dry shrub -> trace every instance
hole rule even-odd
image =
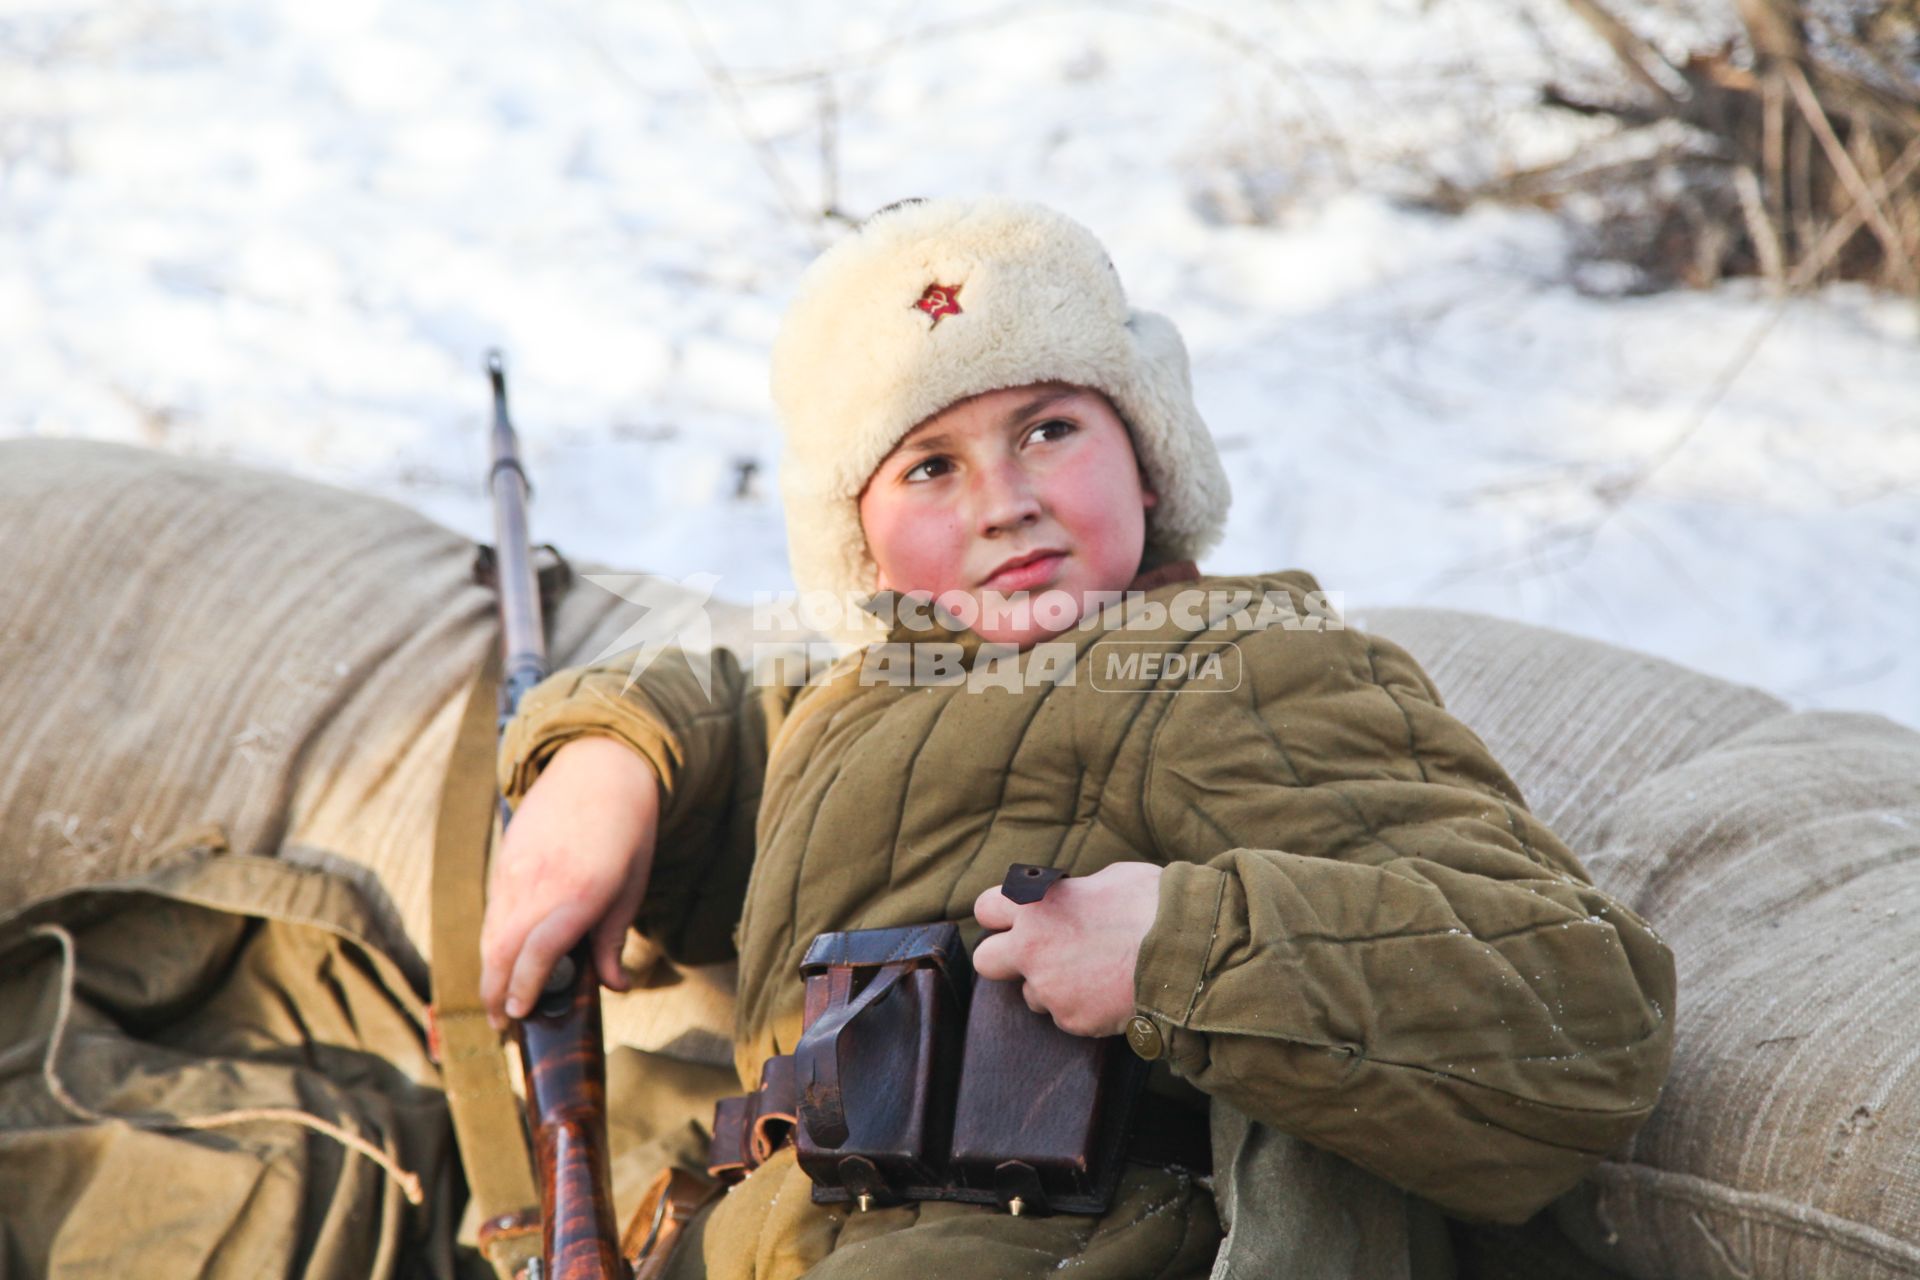
[[[1913,4],[1820,3],[1815,0],[1734,0],[1740,25],[1717,47],[1669,59],[1601,0],[1564,0],[1609,48],[1618,77],[1613,92],[1547,85],[1542,97],[1550,107],[1613,119],[1621,127],[1610,144],[1545,167],[1504,176],[1471,190],[1440,188],[1433,199],[1444,208],[1487,197],[1559,210],[1578,226],[1585,258],[1630,265],[1632,289],[1708,285],[1726,276],[1759,275],[1789,293],[1835,279],[1862,281],[1907,295],[1920,295],[1920,19]]]

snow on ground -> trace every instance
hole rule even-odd
[[[1781,307],[1749,285],[1656,297],[1601,298],[1575,288],[1564,234],[1546,215],[1490,208],[1449,219],[1401,199],[1437,172],[1463,180],[1564,154],[1596,129],[1529,106],[1541,67],[1592,57],[1549,0],[1187,2],[787,4],[330,0],[88,6],[0,0],[0,432],[117,440],[265,465],[394,497],[484,537],[482,350],[503,345],[536,493],[535,532],[581,558],[678,576],[714,571],[723,597],[788,588],[765,355],[797,271],[842,228],[808,213],[832,202],[855,218],[899,196],[993,191],[1056,203],[1105,238],[1135,299],[1178,320],[1237,494],[1226,544],[1202,566],[1223,572],[1306,566],[1362,616],[1369,605],[1416,602],[1483,610],[1622,642],[1817,706],[1871,709],[1920,726],[1920,319],[1912,305],[1843,288]]]

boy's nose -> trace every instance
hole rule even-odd
[[[1037,491],[1019,465],[1009,462],[980,470],[976,496],[977,526],[982,536],[996,536],[1037,521],[1043,510]]]

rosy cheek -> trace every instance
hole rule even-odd
[[[876,590],[889,590],[888,573],[893,557],[893,542],[890,523],[881,504],[863,497],[859,507],[860,523],[869,554],[877,566]]]

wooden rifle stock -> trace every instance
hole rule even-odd
[[[518,1025],[536,1172],[542,1198],[543,1280],[627,1280],[632,1275],[621,1256],[611,1189],[599,983],[585,943],[557,963],[535,1008]],[[521,696],[548,674],[544,624],[527,523],[528,483],[508,414],[503,365],[499,352],[490,352],[487,363],[493,395],[492,463],[488,482],[495,516],[494,584],[501,614],[504,667],[500,709],[502,726],[514,712]]]
[[[605,1071],[598,982],[585,947],[559,961],[536,1007],[518,1024],[542,1205],[544,1280],[599,1280],[630,1275],[618,1249],[606,1130]]]

